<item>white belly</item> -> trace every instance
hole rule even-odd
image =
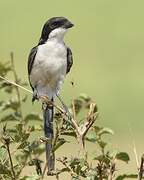
[[[31,82],[33,86],[34,87],[35,87],[38,93],[38,95],[43,96],[41,95],[48,96],[51,98],[57,93],[59,93],[60,88],[64,80],[66,74],[67,62],[67,51],[65,45],[62,43],[58,43],[54,41],[48,41],[47,43],[39,46],[38,49],[35,59],[30,77]]]

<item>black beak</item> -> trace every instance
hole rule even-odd
[[[74,26],[74,24],[73,24],[69,21],[68,21],[62,26],[66,29],[70,28]]]

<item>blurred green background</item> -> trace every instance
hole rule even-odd
[[[20,77],[27,80],[27,59],[30,49],[37,44],[44,22],[51,17],[56,16],[64,16],[71,20],[76,26],[66,35],[65,42],[72,48],[74,59],[74,65],[65,82],[62,94],[68,104],[72,98],[82,93],[86,93],[95,99],[98,105],[101,117],[98,122],[103,126],[108,126],[114,130],[115,135],[110,138],[110,142],[114,147],[124,151],[128,151],[132,154],[134,162],[133,148],[132,144],[134,138],[139,156],[144,149],[143,135],[144,121],[144,35],[144,0],[96,0],[86,1],[82,0],[74,1],[62,0],[58,1],[54,0],[53,1],[45,0],[40,1],[32,0],[0,0],[0,60],[3,61],[9,60],[9,52],[13,51],[15,55],[15,63]],[[25,110],[38,110],[40,113],[40,108],[36,106],[32,106],[30,102]],[[70,82],[74,81],[76,87],[72,88]],[[29,94],[29,99],[32,97]]]

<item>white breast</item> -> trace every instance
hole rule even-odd
[[[59,92],[61,85],[63,82],[66,74],[67,62],[67,50],[63,42],[59,42],[54,39],[50,39],[44,44],[39,46],[38,49],[35,59],[30,77],[31,82],[34,87],[36,87],[37,90],[39,95],[46,95],[50,97],[48,98],[52,98],[54,95],[55,94]]]

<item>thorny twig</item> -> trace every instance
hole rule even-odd
[[[72,107],[73,113],[73,118],[72,116],[70,121],[72,126],[72,127],[76,134],[77,139],[78,143],[79,141],[80,147],[84,148],[84,138],[86,135],[88,131],[93,124],[97,118],[98,116],[98,112],[96,110],[96,104],[91,102],[88,114],[86,118],[86,121],[82,124],[80,126],[77,120],[76,122],[75,113],[76,115],[74,103],[73,104],[73,109]],[[41,100],[47,104],[49,104],[53,106],[62,114],[66,116],[68,116],[66,112],[60,107],[56,105],[45,96],[41,96],[40,99]],[[32,94],[32,91],[29,90],[25,88],[24,87],[17,84],[18,80],[16,74],[15,77],[16,82],[9,81],[9,80],[0,76],[0,78],[12,84],[17,87],[17,89],[19,95],[19,93],[18,88],[20,88]],[[11,54],[11,59],[13,59],[13,54]],[[43,171],[43,175],[44,177],[45,170]],[[56,135],[56,140],[55,140],[56,142],[58,137]],[[20,96],[18,95],[18,96],[19,101]]]
[[[131,137],[132,138],[133,150],[135,157],[137,168],[139,168],[139,164],[138,155],[136,147],[135,140],[133,134],[133,132],[129,121],[129,124],[128,124]]]
[[[78,138],[80,132],[79,131],[79,127],[78,123],[76,119],[76,113],[74,101],[73,99],[72,104],[73,118],[71,118],[71,121],[74,128],[75,132]]]
[[[115,159],[113,159],[112,164],[111,162],[110,169],[108,179],[109,180],[113,180],[115,170],[117,170],[115,168],[116,164],[115,163]]]
[[[40,99],[44,101],[48,104],[50,104],[54,106],[58,111],[65,115],[67,115],[65,111],[57,105],[56,105],[51,101],[47,98],[49,97],[43,96],[41,96]],[[0,75],[0,79],[1,79],[19,88],[23,89],[23,90],[28,92],[32,94],[34,93],[30,90],[16,83],[1,76]]]
[[[76,177],[77,175],[70,166],[67,165],[65,157],[63,159],[61,158],[57,159],[57,161],[63,164],[69,171],[72,177],[73,176],[75,175]]]
[[[98,116],[98,112],[95,111],[96,107],[96,104],[95,103],[91,103],[90,106],[90,108],[88,114],[86,123],[83,125],[85,126],[83,130],[83,131],[84,137],[88,131],[93,124],[97,118]]]
[[[4,80],[4,81],[9,83],[19,88],[23,89],[23,90],[32,94],[34,93],[30,90],[29,90],[26,88],[8,79],[4,77],[0,76],[0,79]]]
[[[72,100],[72,108],[73,114],[73,118],[76,122],[76,113],[74,100]]]
[[[11,166],[12,175],[12,179],[15,180],[16,180],[16,176],[15,173],[12,159],[10,150],[9,146],[10,142],[10,139],[8,138],[3,138],[5,142],[5,144],[8,154]]]
[[[18,79],[17,74],[15,68],[14,60],[14,56],[13,52],[10,53],[11,61],[12,70],[15,80],[16,85],[18,83]],[[22,120],[23,124],[24,123],[23,118],[22,107],[21,109],[22,105],[21,107],[21,101],[20,92],[18,86],[15,86],[16,92],[17,97],[19,105],[19,110]]]
[[[143,178],[144,170],[144,153],[141,158],[141,162],[138,175],[138,180],[141,180]]]
[[[139,166],[139,162],[136,148],[135,141],[133,139],[133,149],[134,153],[137,166],[138,169]]]
[[[65,111],[61,108],[53,103],[53,102],[48,99],[48,97],[44,96],[40,97],[40,99],[44,101],[48,104],[50,104],[54,106],[58,111],[65,115],[67,115]],[[30,92],[28,93],[32,94],[34,93],[30,90],[22,86],[17,83],[10,80],[1,76],[0,75],[0,79],[1,79],[15,86],[24,90],[25,91]]]
[[[98,116],[98,112],[95,112],[96,106],[96,104],[95,103],[92,103],[91,102],[90,107],[86,120],[83,124],[79,126],[77,122],[74,120],[72,120],[73,123],[76,129],[76,131],[77,139],[80,145],[80,147],[84,148],[84,138],[86,135],[88,131],[93,124],[96,120]]]
[[[47,163],[46,161],[42,174],[42,180],[44,179],[44,177],[47,167]]]
[[[93,124],[97,118],[98,116],[98,112],[95,112],[96,106],[96,104],[91,102],[90,107],[86,120],[86,122],[79,126],[78,122],[74,118],[75,116],[72,118],[71,117],[71,121],[72,125],[77,137],[77,139],[80,145],[80,147],[84,148],[84,138],[90,128]],[[50,104],[57,108],[56,109],[62,113],[62,114],[67,115],[65,111],[48,99],[48,97],[42,96],[39,98],[46,103],[49,104]],[[73,114],[75,115],[75,108],[73,104]]]
[[[92,117],[88,116],[87,118],[87,122],[83,125],[82,124],[79,128],[79,126],[74,118],[71,118],[71,120],[72,124],[75,129],[77,135],[85,134],[84,135],[85,137],[85,135],[94,122],[95,122],[94,117],[91,116]],[[41,96],[40,99],[48,104],[50,104],[54,106],[58,111],[67,116],[67,114],[62,108],[57,105],[56,105],[45,96]],[[33,92],[16,83],[5,78],[1,76],[0,77],[0,78],[13,85],[26,91],[32,94],[33,94]],[[92,104],[94,105],[91,105],[91,108],[94,110],[96,106],[96,104]],[[97,118],[98,114],[96,111],[95,117],[96,115],[95,119]],[[75,112],[75,108],[73,108],[74,113],[73,111],[74,114]],[[82,132],[81,134],[81,130],[79,129],[83,129]],[[94,114],[92,115],[94,116]]]

